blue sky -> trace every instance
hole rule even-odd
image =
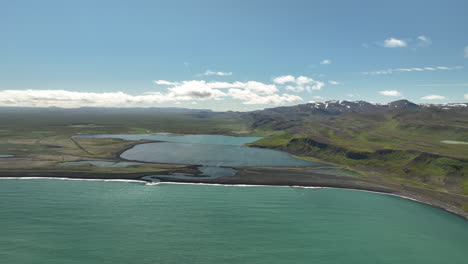
[[[218,110],[246,110],[327,100],[362,100],[383,103],[403,98],[423,103],[468,102],[468,1],[215,1],[20,1],[0,1],[0,106],[55,106],[68,107],[91,106],[138,106],[208,108]]]

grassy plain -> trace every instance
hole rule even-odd
[[[145,164],[117,170],[109,168],[97,168],[89,165],[73,166],[58,166],[60,162],[86,160],[97,160],[118,161],[120,152],[136,144],[147,141],[135,141],[131,142],[118,139],[92,138],[80,138],[71,136],[83,134],[132,134],[164,132],[194,134],[235,134],[248,132],[247,122],[241,115],[234,113],[227,113],[223,114],[195,112],[173,113],[153,111],[130,111],[66,110],[60,109],[35,111],[31,110],[21,111],[11,109],[0,111],[0,154],[14,154],[14,158],[0,158],[0,173],[7,174],[13,172],[49,172],[78,173],[133,173],[145,173],[158,172],[166,170],[180,170],[185,166],[162,164]]]

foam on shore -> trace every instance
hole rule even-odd
[[[118,179],[96,179],[78,178],[56,177],[0,177],[0,179],[11,180],[39,180],[43,179],[48,180],[57,180],[80,181],[113,182],[140,183],[142,183],[149,186],[153,185],[168,184],[191,185],[219,186],[234,187],[287,187],[291,188],[312,189],[332,189],[347,190],[365,192],[379,194],[388,195],[405,199],[413,201],[435,207],[456,215],[468,220],[468,217],[463,216],[452,210],[439,206],[413,198],[392,193],[374,191],[358,189],[348,188],[324,187],[307,186],[295,185],[265,185],[243,184],[230,184],[208,183],[173,182],[151,181],[140,180]]]

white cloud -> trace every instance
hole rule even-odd
[[[295,86],[289,85],[285,87],[286,89],[287,90],[295,92],[303,92],[305,89],[305,87],[301,86]]]
[[[217,71],[219,72],[208,70],[206,70],[203,74],[203,75],[208,76],[214,75],[219,76],[228,76],[232,75],[232,72],[221,72]]]
[[[341,85],[342,83],[335,81],[331,80],[327,82],[330,84],[333,85]]]
[[[300,76],[296,78],[296,84],[298,85],[302,85],[314,82],[314,80],[312,78],[303,76]]]
[[[272,94],[278,91],[278,89],[275,85],[271,84],[267,84],[259,82],[253,81],[250,81],[246,82],[235,82],[231,87],[243,88],[247,90],[249,90],[256,93],[265,94]]]
[[[244,104],[280,104],[296,102],[303,99],[299,96],[287,94],[278,94],[279,90],[274,84],[268,84],[256,81],[238,82],[209,82],[202,80],[190,80],[177,82],[173,82],[164,80],[156,80],[152,82],[159,86],[158,91],[152,91],[138,95],[132,95],[122,92],[97,93],[77,92],[62,90],[0,90],[0,106],[14,106],[47,107],[53,106],[66,108],[89,107],[115,107],[154,106],[163,103],[169,103],[178,104],[182,102],[188,103],[207,100],[223,100],[229,98],[238,99],[242,100]]]
[[[468,58],[468,46],[466,46],[464,50],[464,57],[467,58]]]
[[[387,48],[391,48],[406,47],[407,45],[407,43],[403,40],[401,40],[393,38],[389,38],[385,40],[384,39],[383,46]]]
[[[316,90],[320,90],[324,85],[325,87],[325,83],[313,79],[309,77],[303,76],[295,77],[291,75],[288,75],[284,76],[280,76],[273,79],[273,82],[280,84],[292,83],[289,85],[285,86],[285,89],[290,91],[299,92]]]
[[[323,60],[319,63],[323,65],[328,65],[332,63],[331,60],[327,59]]]
[[[207,82],[203,80],[196,80],[177,82],[170,82],[162,80],[158,80],[153,83],[160,84],[164,84],[169,83],[173,86],[167,90],[176,94],[184,94],[188,92],[193,90],[198,91],[208,91],[212,92],[211,88],[212,89],[238,88],[250,90],[256,93],[265,94],[271,94],[277,92],[278,88],[273,84],[267,84],[260,82],[255,81],[239,82],[232,82],[234,83],[226,82]]]
[[[468,94],[464,94],[464,99],[468,100]]]
[[[383,90],[385,91],[380,91],[379,93],[385,96],[393,96],[393,97],[397,96],[401,96],[401,93],[399,91],[393,90]]]
[[[129,95],[122,92],[100,93],[74,92],[62,90],[4,90],[0,92],[0,105],[5,106],[18,106],[41,107],[46,107],[55,106],[67,108],[73,108],[85,106],[101,106],[105,107],[120,106],[128,106],[142,104],[155,104],[174,100],[170,96],[159,93],[155,93],[136,96]]]
[[[417,72],[426,71],[447,70],[457,70],[465,68],[463,66],[447,67],[443,66],[439,66],[437,67],[430,67],[410,68],[402,68],[392,69],[380,70],[368,72],[363,72],[364,75],[381,75],[397,73],[404,72],[410,72],[419,71]]]
[[[445,96],[437,95],[428,95],[423,97],[420,99],[425,100],[443,100],[447,98]]]
[[[273,82],[279,84],[284,84],[290,82],[295,82],[295,77],[291,75],[288,75],[284,76],[280,76],[273,79]]]
[[[193,81],[185,81],[178,83],[174,83],[172,87],[168,88],[168,96],[170,97],[179,98],[179,100],[188,100],[199,99],[197,100],[213,99],[221,97],[226,96],[226,94],[217,88],[221,87],[224,88],[226,83],[218,82],[208,83],[205,81],[191,80]]]
[[[156,84],[159,85],[174,85],[175,83],[163,80],[156,80],[152,82]]]
[[[425,36],[422,35],[417,37],[419,43],[417,44],[422,47],[427,47],[431,45],[432,43],[431,39],[426,36]]]

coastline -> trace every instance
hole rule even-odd
[[[238,170],[237,175],[214,178],[210,177],[201,177],[198,170],[199,165],[195,165],[160,163],[168,168],[164,172],[112,173],[96,172],[62,171],[58,170],[50,171],[26,170],[0,171],[0,179],[46,179],[69,180],[108,181],[138,182],[145,183],[200,184],[234,186],[267,186],[309,188],[332,188],[371,192],[396,196],[412,200],[438,208],[468,220],[468,212],[462,209],[462,205],[468,205],[468,196],[466,196],[399,184],[382,179],[324,174],[312,171],[310,167],[231,167]],[[129,160],[121,158],[122,153],[140,144],[164,142],[153,140],[139,140],[137,141],[129,141],[124,147],[107,158],[117,161],[133,161],[143,163],[152,163],[136,160]],[[174,178],[173,173],[187,173],[195,176],[189,179]],[[160,182],[154,182],[143,177],[152,176]]]
[[[234,168],[239,170],[238,175],[215,178],[206,178],[202,177],[191,179],[177,179],[170,176],[159,175],[155,177],[161,181],[154,184],[187,184],[216,185],[246,187],[252,186],[305,188],[318,189],[322,188],[343,189],[370,192],[389,195],[411,200],[431,206],[440,209],[458,216],[468,221],[468,212],[453,205],[458,201],[468,202],[468,197],[460,195],[445,193],[425,189],[421,190],[413,189],[416,187],[402,186],[398,188],[384,184],[378,184],[369,179],[347,177],[345,176],[336,176],[307,172],[302,172],[296,168],[288,168],[280,167],[276,168],[266,167],[258,168]],[[45,179],[68,180],[103,181],[146,183],[153,182],[143,179],[146,176],[152,176],[147,173],[106,174],[86,173],[55,172],[27,173],[16,172],[14,173],[0,173],[0,179]],[[284,179],[278,180],[279,175]]]

